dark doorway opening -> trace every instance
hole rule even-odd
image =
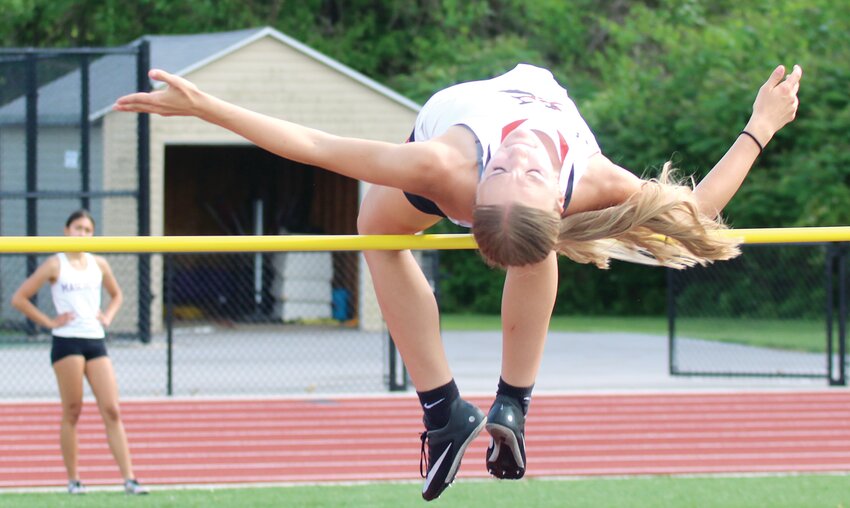
[[[359,186],[357,181],[317,168],[290,161],[253,146],[243,145],[181,145],[167,147],[165,152],[164,229],[166,235],[202,235],[355,234]],[[256,321],[280,319],[279,309],[281,296],[274,293],[274,288],[280,286],[276,269],[281,255],[275,253],[211,254],[176,255],[173,293],[177,310],[198,318]],[[356,316],[357,275],[357,252],[333,252],[329,285],[334,295],[346,294],[344,312],[334,312],[334,317],[341,321]]]

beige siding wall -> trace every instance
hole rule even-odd
[[[137,147],[137,116],[129,114],[112,114],[105,115],[103,126],[103,190],[125,190],[138,188]],[[102,234],[108,236],[134,236],[138,234],[137,199],[106,199],[104,205]],[[111,265],[125,297],[121,311],[117,318],[137,324],[139,302],[137,297],[139,289],[138,263],[134,261]],[[154,297],[151,303],[151,330],[158,333],[162,327],[161,271],[152,276],[151,290]]]
[[[103,141],[103,186],[104,190],[125,190],[138,188],[137,147],[137,115],[112,113],[104,116]],[[131,236],[137,234],[137,204],[135,199],[108,199],[105,204],[102,234],[113,236]]]
[[[190,73],[187,77],[202,89],[225,100],[247,108],[340,135],[396,142],[404,141],[412,128],[416,112],[405,106],[271,37],[266,37]],[[243,139],[220,128],[193,118],[172,118],[151,117],[151,233],[162,236],[164,228],[164,164],[165,146],[169,144],[213,144],[246,143]],[[135,115],[112,113],[108,115],[105,157],[109,169],[107,179],[117,187],[124,186],[123,179],[135,177],[135,130],[126,128],[127,121],[135,124]],[[361,326],[374,330],[383,326],[367,272],[364,268],[361,289]],[[159,260],[155,260],[151,284],[156,296],[151,314],[156,319],[160,318],[162,277]],[[120,231],[120,226],[116,224],[114,231]]]

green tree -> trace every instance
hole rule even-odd
[[[821,226],[850,223],[850,64],[850,3],[827,0],[649,0],[628,2],[621,0],[416,0],[113,0],[0,0],[0,44],[7,46],[69,47],[123,45],[145,34],[195,33],[271,26],[422,103],[438,89],[457,82],[497,75],[520,61],[547,66],[570,91],[605,152],[614,161],[640,175],[651,175],[669,159],[686,175],[703,176],[723,154],[749,116],[756,90],[777,63],[804,65],[799,118],[773,140],[724,214],[734,227]],[[661,313],[665,307],[663,270],[615,262],[609,272],[561,260],[561,284],[556,311],[575,313]],[[450,309],[498,312],[503,273],[483,265],[474,252],[442,252],[444,304]],[[444,223],[434,231],[458,231]]]

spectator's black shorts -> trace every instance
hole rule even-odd
[[[67,356],[74,355],[81,355],[88,361],[103,356],[107,356],[107,352],[105,343],[105,339],[75,338],[60,337],[52,336],[51,360],[51,364],[55,363]]]

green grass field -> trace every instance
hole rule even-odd
[[[676,322],[676,336],[743,344],[762,347],[821,353],[826,349],[825,323],[820,320],[787,320],[700,318],[679,318]],[[667,317],[554,316],[549,330],[567,332],[624,332],[663,335],[668,335]],[[442,317],[442,326],[448,330],[500,330],[500,316],[491,315],[447,314]]]
[[[385,507],[389,508],[434,506],[441,507],[465,507],[484,506],[488,508],[575,507],[610,508],[747,508],[850,508],[850,477],[841,475],[801,475],[797,476],[675,478],[671,477],[559,480],[524,480],[516,482],[501,482],[493,480],[459,481],[433,503],[425,503],[419,496],[420,483],[387,483],[322,486],[268,487],[206,490],[154,490],[149,496],[129,498],[120,492],[91,492],[84,496],[72,497],[64,493],[50,493],[0,494],[0,505],[17,508],[66,507],[264,507]]]

